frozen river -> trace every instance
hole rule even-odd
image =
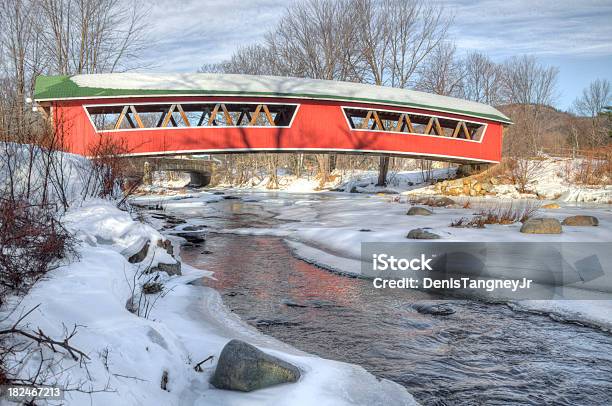
[[[469,300],[438,300],[434,295],[411,290],[373,289],[371,281],[332,273],[295,258],[281,237],[228,234],[229,229],[270,228],[282,223],[268,209],[268,205],[292,205],[305,196],[254,199],[242,194],[243,200],[222,200],[204,205],[168,208],[163,214],[197,222],[207,230],[206,241],[184,246],[182,253],[183,260],[194,266],[213,271],[216,280],[203,280],[204,284],[214,287],[222,294],[225,304],[243,319],[263,332],[302,350],[328,358],[358,364],[377,376],[390,379],[403,385],[424,405],[543,404],[570,405],[602,405],[612,403],[612,335],[596,329],[554,321],[545,316],[513,311],[505,304],[491,304]],[[447,315],[422,314],[416,311],[416,306],[442,303],[455,313]],[[328,195],[313,195],[309,199],[335,199]]]

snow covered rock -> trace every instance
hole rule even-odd
[[[557,219],[551,218],[533,218],[526,221],[522,226],[520,230],[521,233],[536,234],[560,234],[562,231],[561,223]]]
[[[582,215],[572,216],[568,217],[563,220],[562,224],[568,226],[598,226],[599,222],[598,218],[594,216]]]
[[[147,257],[149,249],[149,242],[147,241],[138,252],[129,257],[128,260],[129,263],[139,263],[141,262]]]
[[[181,262],[177,261],[173,262],[175,263],[166,263],[160,262],[154,267],[150,268],[149,272],[166,272],[169,276],[178,275],[182,275],[181,270]]]
[[[174,250],[171,241],[166,239],[167,240],[158,240],[157,242],[157,246],[164,249],[169,255],[173,255],[174,254]]]
[[[433,214],[433,212],[427,208],[415,206],[416,207],[412,207],[408,210],[407,215],[419,215],[428,216],[432,214]]]
[[[407,238],[412,239],[438,239],[441,237],[440,236],[436,234],[425,229],[418,228],[412,230],[407,234]]]
[[[276,357],[267,354],[253,346],[240,340],[232,339],[223,349],[220,355],[218,363],[211,382],[216,388],[247,392],[282,383],[295,382],[300,378],[300,372],[297,367]]]
[[[437,196],[435,197],[424,197],[417,199],[416,203],[419,204],[435,207],[445,207],[454,205],[457,203],[453,199],[443,196]]]

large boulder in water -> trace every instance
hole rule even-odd
[[[416,311],[423,314],[438,315],[450,315],[455,313],[455,311],[452,307],[447,304],[443,303],[417,303],[412,306]]]
[[[557,219],[551,218],[531,218],[525,222],[522,226],[520,230],[521,233],[538,234],[560,234],[562,231],[561,223]]]
[[[413,207],[412,207],[408,210],[407,215],[423,215],[427,216],[433,214],[433,212],[427,208],[415,206]]]
[[[248,392],[273,385],[290,382],[296,382],[300,377],[300,370],[293,365],[278,358],[265,353],[248,343],[234,339],[229,342],[223,349],[220,355],[218,363],[211,381],[215,388]]]
[[[598,218],[594,216],[582,215],[572,216],[568,217],[563,220],[562,224],[568,226],[598,226],[599,224]]]
[[[427,230],[427,229],[418,228],[412,230],[408,233],[406,238],[411,239],[440,239],[439,235]]]

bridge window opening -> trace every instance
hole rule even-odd
[[[391,132],[415,134],[420,135],[428,135],[453,138],[477,141],[481,140],[485,130],[486,126],[485,124],[461,120],[396,111],[387,111],[351,108],[344,107],[343,110],[351,129],[356,130]]]
[[[116,123],[119,117],[119,114],[114,114],[98,114],[92,118],[94,124],[97,129],[106,130],[113,130]]]
[[[95,106],[84,106],[96,130],[101,131],[165,128],[203,127],[289,127],[297,110],[297,104],[282,104],[232,103],[195,103],[156,104],[146,104]]]

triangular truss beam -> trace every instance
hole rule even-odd
[[[466,121],[412,113],[386,111],[382,112],[371,109],[343,108],[351,128],[366,131],[378,131],[391,132],[454,138],[469,140],[475,140],[477,134],[481,134],[485,131],[478,132],[479,127],[472,122],[468,125]],[[481,130],[485,124],[479,124]]]
[[[212,102],[214,103],[188,103],[156,104],[152,103],[142,104],[113,105],[112,111],[108,105],[96,112],[97,106],[87,107],[89,116],[94,118],[100,115],[112,115],[113,117],[110,121],[106,118],[102,121],[111,123],[97,130],[115,130],[119,131],[133,129],[156,128],[191,127],[289,127],[297,111],[298,104],[260,103]],[[385,129],[378,115],[374,113],[376,129]],[[146,114],[146,120],[142,119]]]

